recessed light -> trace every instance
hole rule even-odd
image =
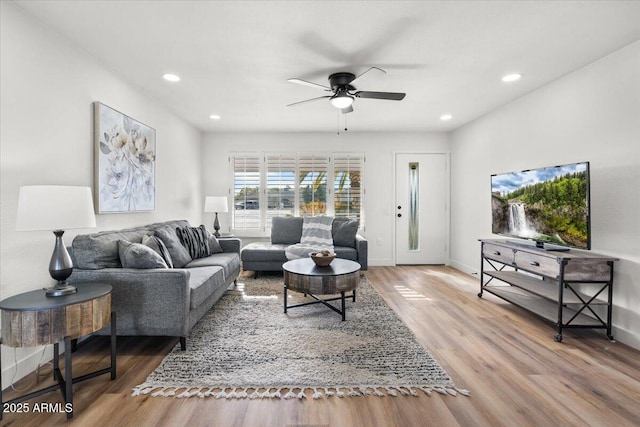
[[[220,120],[221,118],[221,116],[215,114],[211,114],[209,117],[210,119],[215,120]]]
[[[451,120],[452,119],[452,115],[450,114],[444,114],[440,116],[440,120],[445,121]]]
[[[513,74],[509,74],[502,77],[502,81],[505,82],[513,82],[519,80],[522,76],[521,74],[517,73],[511,73]]]
[[[168,73],[162,76],[164,79],[170,82],[176,82],[180,81],[180,77],[174,74]]]

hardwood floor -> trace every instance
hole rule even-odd
[[[131,389],[142,382],[176,343],[178,339],[121,337],[118,342],[118,378],[112,382],[107,375],[76,384],[74,388],[75,418],[69,423],[63,413],[4,414],[2,425],[38,426],[66,425],[119,426],[472,426],[640,426],[640,352],[622,344],[609,342],[602,333],[587,331],[566,331],[562,344],[553,340],[555,332],[551,325],[491,295],[476,297],[479,285],[476,279],[448,267],[404,266],[400,267],[372,267],[367,273],[368,279],[452,377],[458,387],[469,389],[471,396],[449,396],[387,397],[331,398],[320,400],[236,400],[156,398],[148,396],[130,397]],[[82,345],[74,355],[74,376],[109,365],[109,350],[107,338],[97,337]],[[58,391],[33,399],[30,403],[63,401]],[[41,381],[34,389],[50,384],[51,367],[41,369]],[[15,384],[22,388],[34,380],[34,374]],[[6,391],[5,400],[14,397],[17,393]]]

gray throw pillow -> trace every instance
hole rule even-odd
[[[170,253],[161,239],[152,235],[148,235],[143,237],[142,244],[149,247],[161,256],[169,268],[173,268],[173,264]]]
[[[303,217],[272,217],[271,236],[271,244],[285,244],[289,245],[299,243],[301,239],[303,226]]]
[[[176,233],[175,228],[171,227],[163,227],[156,229],[155,236],[159,237],[162,240],[170,254],[174,268],[182,268],[192,260],[188,250],[181,243]]]
[[[208,230],[207,231],[208,237],[209,251],[209,255],[210,255],[223,252],[223,250],[217,238]]]
[[[123,240],[118,240],[118,248],[120,260],[123,268],[148,269],[161,268],[168,268],[166,263],[159,254],[149,247],[139,243],[134,243]]]
[[[210,255],[208,232],[203,224],[198,227],[180,227],[176,228],[176,233],[182,244],[189,252],[191,259],[196,259],[205,257]]]
[[[356,236],[359,225],[359,220],[340,219],[336,218],[332,225],[332,234],[334,245],[335,246],[351,247],[356,248]]]

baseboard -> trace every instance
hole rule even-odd
[[[12,378],[14,383],[29,374],[35,371],[39,363],[44,364],[53,360],[53,345],[49,345],[42,354],[43,347],[31,348],[15,348],[2,346],[2,384],[1,386],[3,390],[10,386]],[[14,353],[17,358],[17,374],[16,371],[16,362],[14,358]],[[65,345],[61,344],[61,351]]]
[[[368,265],[371,266],[394,266],[393,260],[389,258],[390,259],[373,259],[369,258],[368,261]]]
[[[459,262],[450,259],[448,265],[460,271],[478,278],[479,274],[479,270],[476,268],[471,267]]]

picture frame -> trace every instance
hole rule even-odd
[[[94,109],[94,177],[96,209],[98,214],[115,213],[148,212],[155,210],[156,133],[154,129],[100,102],[94,102]]]

